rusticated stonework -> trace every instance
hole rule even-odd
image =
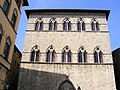
[[[108,12],[110,11],[102,10],[27,10],[26,12],[29,18],[28,20],[28,24],[27,28],[23,54],[20,73],[19,80],[18,90],[115,90],[115,86],[114,75],[112,58],[110,44],[108,28],[107,22]],[[70,50],[71,50],[71,57],[70,62],[62,62],[63,56],[62,52],[63,54],[64,49],[67,45]],[[80,49],[83,50],[83,48],[86,50],[87,54],[86,58],[86,62],[78,62],[78,53]],[[102,62],[95,63],[95,59],[94,52],[97,46],[102,52]],[[54,60],[49,62],[45,62],[47,61],[47,53],[49,49],[51,46],[55,51]],[[78,31],[77,28],[77,22],[81,17],[85,23],[85,30],[83,31]],[[69,18],[69,20],[71,23],[71,30],[65,31],[67,30],[63,30],[63,22],[65,18]],[[92,31],[91,27],[91,23],[94,18],[99,22],[99,31]],[[51,18],[55,18],[55,20],[57,23],[57,29],[55,30],[49,30],[49,25]],[[36,22],[39,18],[43,23],[43,27],[42,25],[43,30],[35,30]],[[38,54],[35,54],[39,48],[39,57],[37,57]],[[32,58],[33,50],[34,52],[34,61]],[[32,49],[35,48],[35,50]],[[82,49],[80,48],[83,47]]]

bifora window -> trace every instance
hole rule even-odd
[[[42,30],[43,30],[43,22],[41,18],[39,18],[36,20],[35,29],[35,30],[39,30],[37,31]]]
[[[92,31],[99,31],[99,25],[98,21],[94,18],[93,17],[91,24]]]
[[[71,54],[72,54],[70,49],[67,45],[64,49],[63,47],[62,56],[62,62],[71,62]]]
[[[48,47],[46,55],[46,62],[55,62],[55,57],[56,53],[52,45],[49,47]]]
[[[11,40],[9,36],[8,36],[6,40],[6,43],[4,47],[3,57],[7,60],[8,60],[9,52],[10,52]]]
[[[78,18],[77,25],[77,30],[80,31],[85,31],[85,24],[82,18],[80,18],[79,20]]]
[[[40,50],[38,45],[36,45],[32,48],[31,53],[31,60],[29,60],[34,62],[35,61],[40,61]]]
[[[78,62],[81,63],[86,63],[87,61],[87,54],[86,49],[85,51],[83,46],[79,49],[78,56]]]
[[[96,47],[94,51],[94,62],[97,63],[102,63],[103,61],[103,54],[101,50],[100,51],[99,47]]]
[[[63,21],[63,30],[70,31],[71,29],[71,21],[70,23],[69,18],[65,18]]]
[[[51,18],[53,19],[50,19],[49,26],[49,30],[57,30],[57,20],[56,22],[55,18]]]

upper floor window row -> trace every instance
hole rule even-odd
[[[62,57],[61,56],[62,60],[60,60],[64,63],[68,63],[72,62],[72,54],[71,50],[69,46],[65,46],[62,51],[61,55]],[[57,57],[56,52],[53,46],[51,46],[53,45],[49,46],[46,52],[46,62],[55,62],[56,60],[56,55]],[[32,62],[36,61],[40,61],[41,54],[40,49],[38,45],[36,45],[32,48],[31,53],[31,57],[30,61],[34,61]],[[87,52],[82,45],[79,49],[77,54],[78,58],[78,63],[87,63]],[[93,54],[94,58],[94,63],[103,63],[103,54],[101,50],[100,51],[99,47],[96,47],[94,50]]]
[[[85,31],[86,29],[86,25],[84,20],[82,19],[84,18],[79,18],[81,19],[78,19],[76,23],[77,29],[77,31]],[[72,24],[69,18],[65,18],[62,23],[63,23],[63,29],[64,31],[68,31],[72,30],[71,26],[72,28]],[[49,28],[47,28],[51,31],[57,30],[57,25],[58,27],[57,23],[56,18],[51,18],[49,22]],[[93,18],[91,21],[91,27],[92,31],[99,31],[100,30],[99,27],[99,23],[97,19]],[[35,26],[35,30],[39,30],[37,31],[42,30],[45,28],[43,27],[44,25],[42,18],[38,18],[36,21]]]
[[[79,18],[81,19],[78,19],[76,23],[77,29],[79,31],[85,31],[86,29],[86,25],[84,20],[82,19],[84,18]],[[65,18],[62,23],[63,23],[63,30],[65,31],[69,31],[73,28],[71,28],[72,24],[69,18]],[[58,27],[57,23],[56,18],[51,18],[49,22],[49,28],[47,28],[51,31],[57,30],[57,25]],[[91,21],[91,27],[92,31],[99,31],[100,30],[99,25],[100,25],[97,19],[93,18]],[[39,30],[37,31],[42,30],[45,28],[43,27],[44,25],[42,18],[38,18],[36,21],[35,26],[35,30]]]

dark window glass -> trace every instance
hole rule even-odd
[[[96,50],[94,53],[94,59],[95,63],[98,63],[98,54]]]
[[[67,18],[63,23],[63,30],[67,30],[67,31],[71,30],[71,23]]]
[[[35,56],[35,52],[34,49],[31,53],[31,61],[34,61]]]
[[[96,30],[99,31],[99,24],[100,23],[96,22]]]
[[[35,26],[35,30],[43,30],[43,21],[39,22],[40,21],[37,21]]]
[[[49,30],[57,30],[57,21],[53,20],[51,22],[50,20],[49,26]]]
[[[92,30],[93,31],[95,31],[95,23],[92,22],[91,24]]]
[[[77,22],[77,30],[80,31],[85,31],[85,25],[84,21],[81,20]]]
[[[64,21],[63,26],[63,30],[67,30],[67,23],[68,22]]]
[[[52,55],[52,62],[56,61],[55,60],[55,54],[56,54],[55,50],[53,50]]]
[[[68,25],[68,30],[71,30],[71,22],[69,20]]]
[[[53,25],[52,20],[49,24],[49,30],[52,30],[53,26],[52,28]]]
[[[15,27],[15,26],[17,19],[17,11],[18,10],[14,9],[11,21],[12,26]]]
[[[62,62],[66,62],[66,57],[65,59],[66,54],[65,49],[62,53]]]
[[[66,46],[63,51],[62,54],[62,62],[71,62],[71,50],[67,47],[69,46]]]
[[[32,49],[31,54],[31,61],[39,61],[40,57],[40,53],[39,46],[35,45]]]
[[[17,5],[20,10],[21,4],[21,0],[16,0]]]
[[[3,56],[7,61],[8,59],[10,48],[11,42],[9,36],[6,41],[6,42],[4,49]]]
[[[50,62],[50,50],[48,50],[46,60],[46,62]]]
[[[0,24],[0,46],[1,44],[3,33],[3,31],[2,24]]]
[[[88,62],[87,61],[87,53],[88,52],[84,51],[84,63]]]
[[[80,31],[81,31],[81,26],[80,21],[78,21],[77,26],[77,30]]]
[[[54,24],[54,30],[57,30],[57,21],[55,21]]]
[[[55,60],[55,55],[56,53],[52,46],[51,45],[48,49],[46,57],[46,62],[54,62]]]
[[[104,62],[103,61],[103,54],[100,50],[99,55],[100,63]]]
[[[78,62],[81,63],[82,63],[82,53],[83,52],[79,51],[78,56]]]
[[[82,30],[85,31],[85,24],[86,23],[82,22]]]
[[[0,32],[0,43],[1,45],[2,38],[2,34]]]
[[[71,51],[69,49],[68,54],[68,62],[71,62]]]
[[[99,25],[98,20],[97,22],[94,18],[91,24],[92,31],[99,31]]]
[[[9,0],[4,0],[3,9],[4,12],[7,16],[9,11],[11,1]]]

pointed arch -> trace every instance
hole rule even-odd
[[[69,46],[65,46],[62,51],[62,62],[71,62],[72,58],[72,54],[71,50]]]
[[[57,20],[56,22],[55,18],[51,18],[49,22],[49,30],[57,30]]]
[[[30,61],[34,61],[32,62],[36,61],[40,61],[40,49],[38,45],[35,45],[31,50],[31,57]]]
[[[78,62],[81,63],[86,63],[87,61],[87,53],[83,46],[81,46],[78,51]]]
[[[100,30],[99,27],[99,23],[97,19],[95,18],[94,17],[91,21],[91,25],[92,31],[99,31]]]
[[[3,28],[1,22],[0,25],[0,46],[1,44],[1,43],[3,35]]]
[[[71,29],[71,20],[70,22],[69,18],[65,18],[63,21],[63,30],[70,31]]]
[[[11,44],[11,39],[9,35],[6,40],[5,46],[4,47],[3,56],[7,61],[8,59],[10,50]]]
[[[76,90],[74,86],[71,81],[67,80],[64,81],[59,85],[58,90]]]
[[[38,18],[36,21],[35,26],[35,30],[39,30],[37,31],[42,30],[43,30],[43,23],[42,18]]]
[[[94,49],[94,62],[97,63],[102,63],[103,61],[103,54],[101,50],[100,50],[98,46]]]
[[[81,18],[77,20],[77,30],[80,31],[85,31],[85,23],[83,19]]]
[[[46,62],[55,62],[56,54],[56,52],[52,45],[50,45],[47,50],[46,57]]]

